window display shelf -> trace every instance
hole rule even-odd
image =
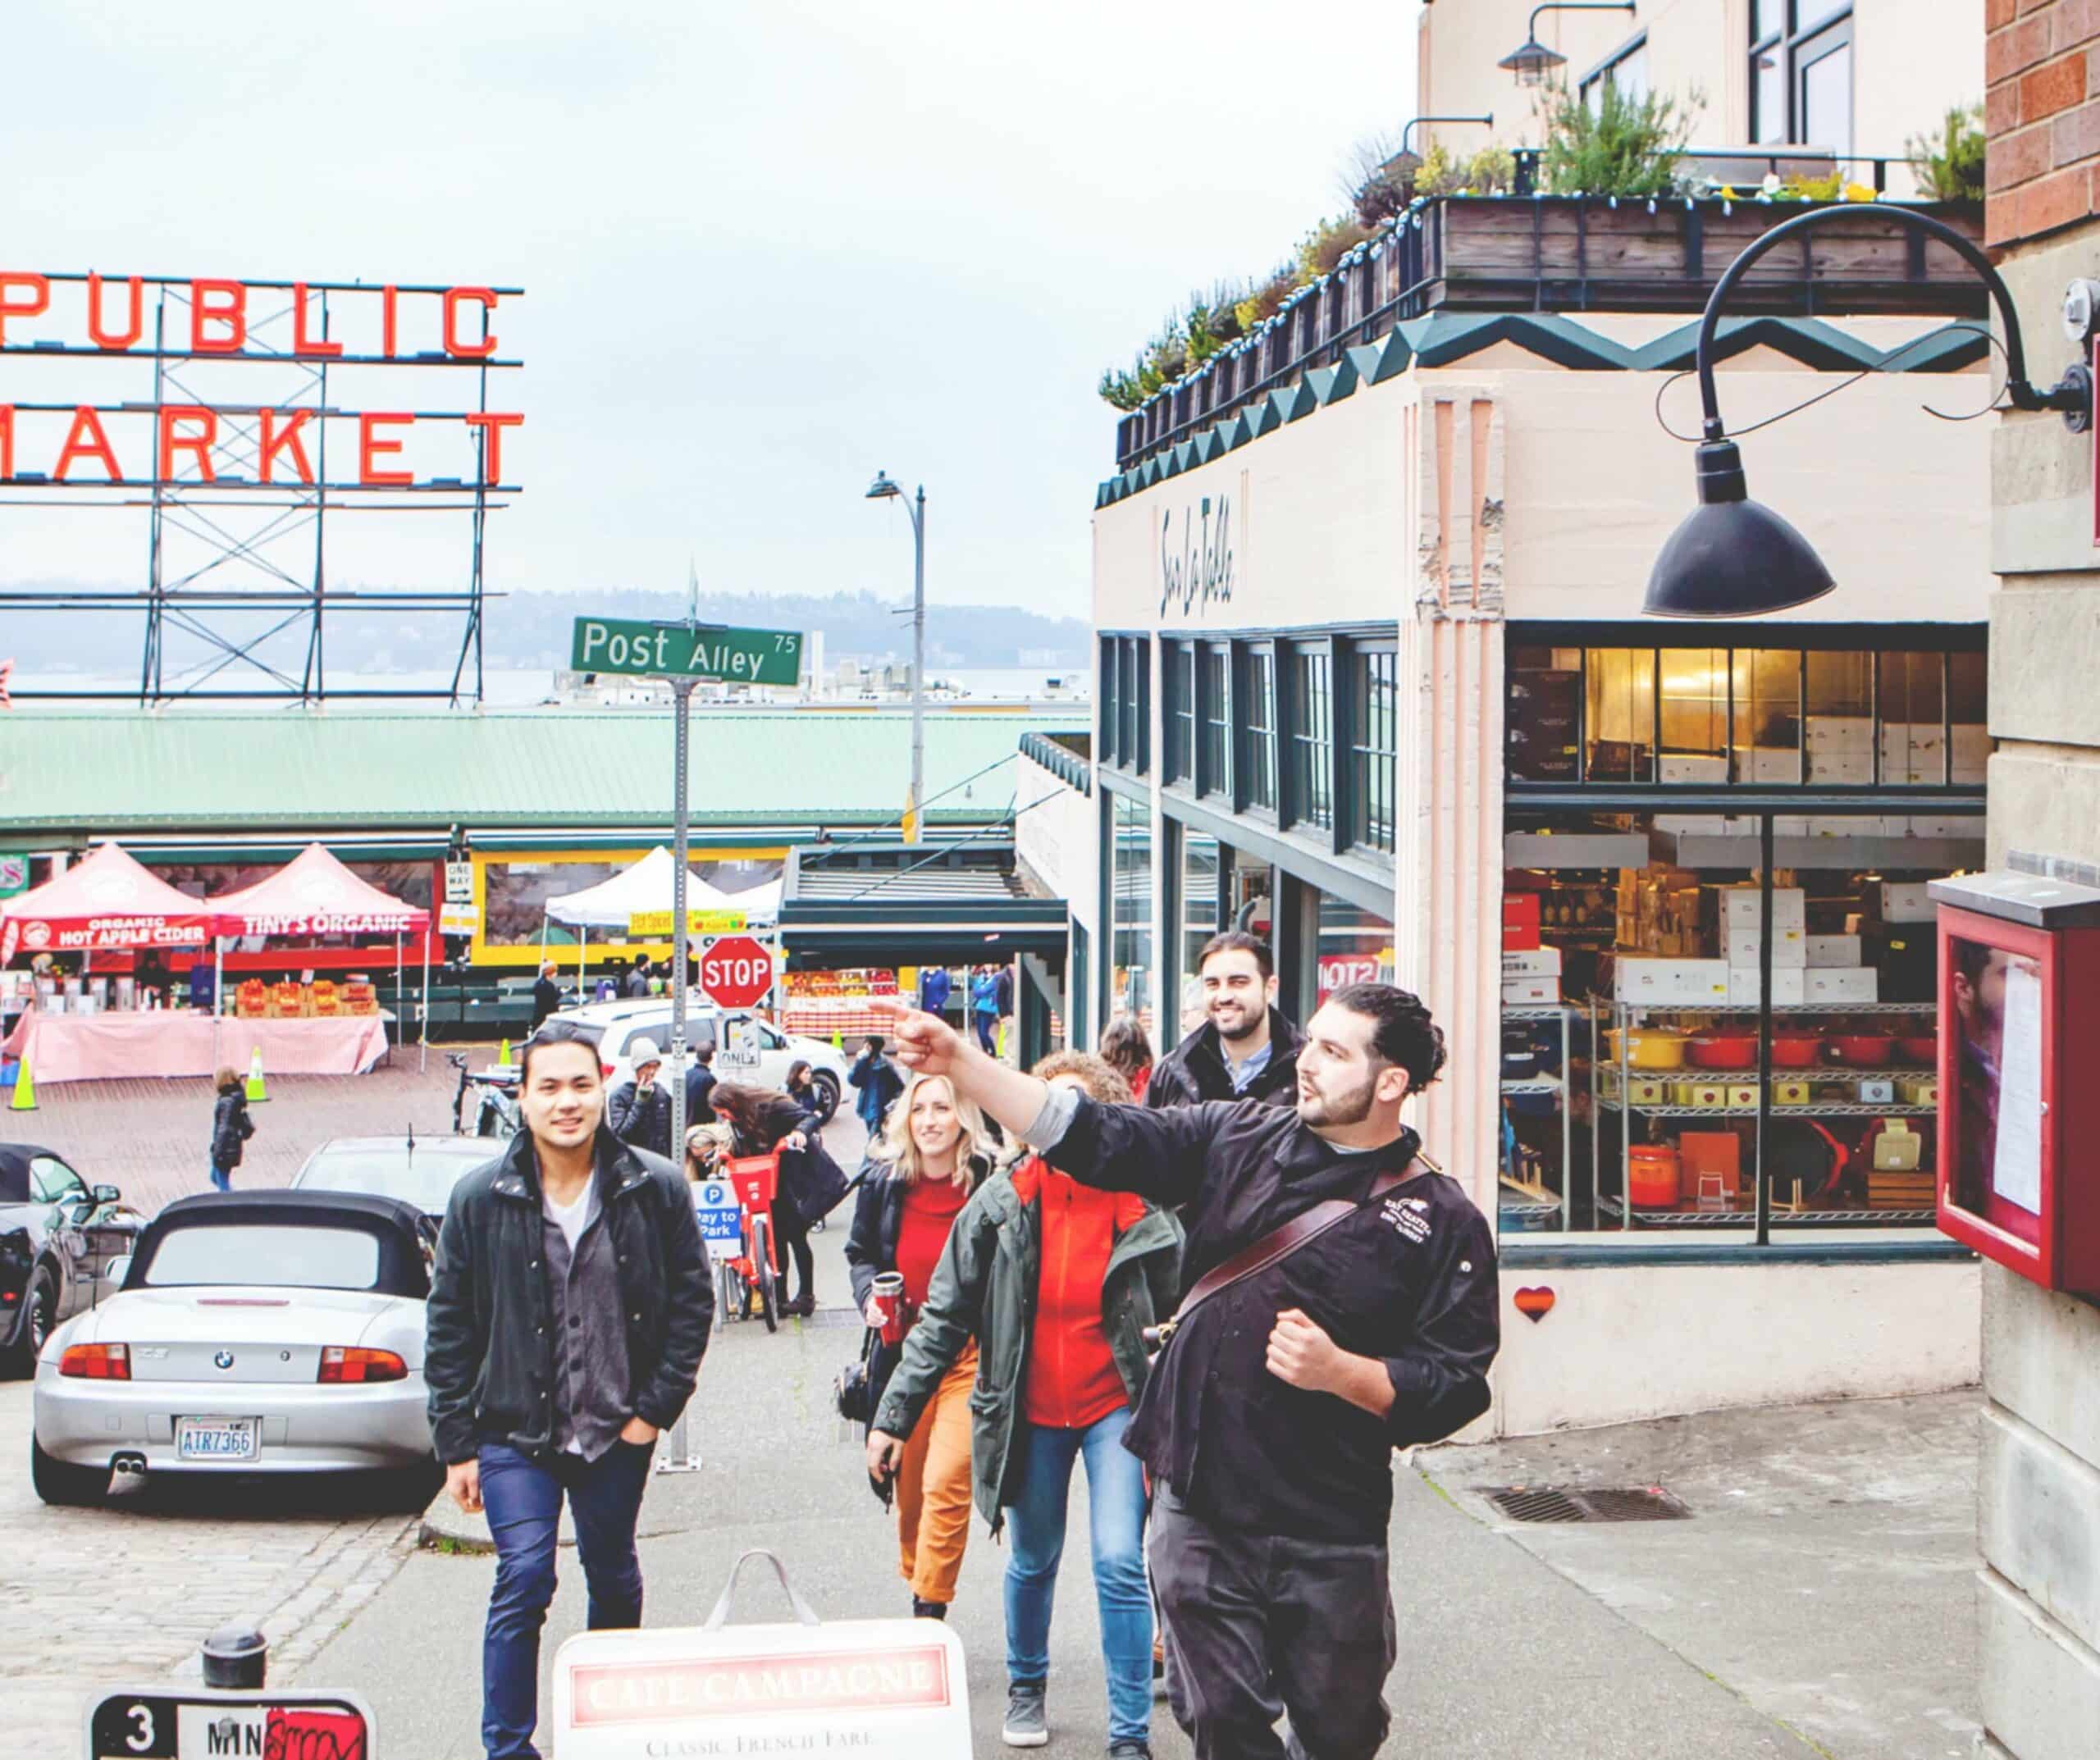
[[[1500,1092],[1506,1095],[1559,1095],[1564,1092],[1565,1084],[1560,1078],[1504,1078],[1500,1084]]]
[[[1503,1023],[1537,1023],[1559,1020],[1568,1010],[1582,1006],[1577,1004],[1527,1006],[1504,1006],[1500,1012]]]
[[[1933,1224],[1938,1218],[1934,1209],[1874,1210],[1864,1209],[1793,1211],[1774,1209],[1769,1219],[1774,1229],[1792,1229]],[[1633,1211],[1632,1225],[1638,1229],[1723,1229],[1751,1227],[1754,1223],[1754,1211],[1746,1205],[1741,1210],[1684,1211],[1639,1209]],[[1627,1207],[1623,1199],[1609,1194],[1600,1194],[1597,1201],[1600,1211],[1625,1220]]]
[[[1771,1106],[1768,1115],[1775,1119],[1791,1118],[1856,1118],[1933,1117],[1938,1115],[1938,1106],[1899,1104],[1884,1105],[1830,1102],[1801,1106]],[[1631,1111],[1642,1116],[1684,1119],[1756,1116],[1755,1106],[1704,1107],[1664,1105],[1632,1106]],[[1628,1110],[1620,1098],[1599,1098],[1596,1104],[1603,1110],[1615,1113]]]
[[[1504,1226],[1522,1226],[1556,1223],[1562,1218],[1563,1205],[1558,1199],[1550,1202],[1531,1201],[1515,1202],[1505,1199],[1498,1206],[1500,1216]]]
[[[1778,1016],[1820,1015],[1881,1017],[1937,1015],[1937,1004],[1928,1002],[1824,1003],[1772,1005],[1772,1013]],[[1628,1015],[1704,1015],[1755,1017],[1760,1011],[1756,1005],[1620,1003],[1597,997],[1591,1005],[1609,1015],[1614,1009],[1623,1009]]]

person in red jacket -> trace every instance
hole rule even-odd
[[[976,1347],[971,1455],[976,1503],[996,1533],[1011,1518],[1013,1546],[1005,1582],[1010,1703],[1002,1732],[1007,1746],[1041,1747],[1049,1740],[1045,1703],[1052,1610],[1073,1470],[1083,1459],[1087,1471],[1093,1567],[1107,1676],[1111,1760],[1149,1760],[1153,1618],[1142,1555],[1148,1495],[1139,1461],[1121,1443],[1148,1370],[1143,1333],[1171,1311],[1178,1290],[1182,1231],[1171,1215],[1142,1198],[1083,1186],[1033,1154],[986,1183],[963,1208],[948,1234],[920,1314],[879,1407],[868,1443],[869,1470],[880,1479],[896,1468],[924,1409]],[[1036,1066],[1039,1077],[1106,1103],[1130,1103],[1124,1078],[1098,1056],[1061,1051]]]

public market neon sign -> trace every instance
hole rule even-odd
[[[166,399],[157,393],[151,403],[0,403],[0,483],[152,487],[205,484],[229,488],[466,489],[501,486],[503,434],[524,422],[522,413],[483,408],[453,411],[341,408],[314,404],[224,404]],[[480,285],[427,287],[52,274],[0,269],[0,358],[272,362],[325,374],[331,367],[517,366],[500,358],[495,323],[503,291]],[[402,458],[418,426],[456,423],[476,445],[473,476],[417,476]],[[317,467],[324,423],[355,422],[356,475],[323,484]],[[53,317],[53,285],[80,284],[85,299],[58,339],[26,334],[33,321]],[[121,449],[111,427],[150,421],[150,439],[127,433]],[[289,346],[274,346],[258,335],[289,318]],[[64,423],[63,436],[32,454],[31,427],[49,441]],[[148,289],[156,308],[148,335]],[[242,470],[228,469],[236,450]]]

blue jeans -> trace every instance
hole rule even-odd
[[[578,1557],[586,1576],[590,1629],[632,1629],[641,1624],[642,1584],[634,1536],[653,1452],[651,1447],[618,1443],[594,1462],[565,1456],[543,1461],[504,1445],[484,1442],[478,1452],[482,1500],[499,1558],[484,1639],[482,1735],[488,1760],[539,1760],[532,1739],[536,1726],[540,1635],[555,1589],[559,1516],[565,1490],[573,1514]]]
[[[1142,1545],[1146,1502],[1142,1464],[1121,1445],[1131,1415],[1124,1408],[1083,1429],[1047,1428],[1018,1421],[1013,1443],[1020,1463],[1019,1498],[1008,1510],[1013,1545],[1004,1583],[1009,1681],[1042,1685],[1048,1672],[1048,1642],[1056,1580],[1064,1543],[1071,1477],[1076,1459],[1084,1457],[1089,1486],[1093,1561],[1107,1682],[1110,1741],[1150,1739],[1153,1621]]]
[[[228,1192],[231,1189],[231,1170],[221,1167],[215,1162],[211,1165],[210,1175],[212,1185],[218,1191]]]
[[[998,1016],[993,1012],[977,1011],[973,1016],[977,1040],[981,1048],[988,1053],[996,1053],[996,1031]]]

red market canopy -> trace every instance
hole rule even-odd
[[[399,934],[425,932],[431,923],[431,912],[407,904],[358,878],[318,842],[311,845],[286,867],[251,886],[203,901],[218,934],[275,936]]]
[[[0,902],[0,964],[21,954],[90,952],[108,949],[159,947],[203,944],[212,933],[212,906],[180,891],[153,873],[114,842],[103,844],[44,885]]]

